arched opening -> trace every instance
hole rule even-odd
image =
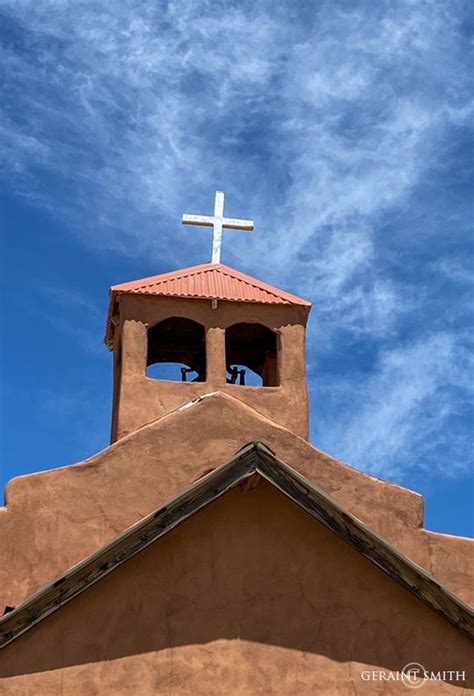
[[[147,376],[156,379],[203,382],[206,380],[206,366],[205,331],[202,325],[189,319],[174,317],[162,321],[148,329]]]
[[[227,383],[255,386],[279,386],[277,351],[277,337],[275,333],[263,325],[255,323],[238,323],[228,328],[226,332],[226,359]]]

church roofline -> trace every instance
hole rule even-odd
[[[115,315],[117,299],[121,294],[140,294],[191,299],[204,299],[237,302],[305,307],[309,311],[311,302],[273,286],[224,264],[218,263],[205,263],[165,273],[115,285],[110,288],[110,298],[104,342],[110,347],[112,346],[114,326],[113,319]]]
[[[165,505],[130,527],[85,559],[26,599],[23,603],[0,619],[0,647],[5,646],[132,557],[240,483],[256,475],[261,476],[306,512],[376,565],[386,574],[454,626],[474,638],[474,614],[470,607],[427,572],[407,558],[375,532],[341,507],[320,488],[285,464],[264,444],[256,442],[245,446],[228,462],[188,486]]]

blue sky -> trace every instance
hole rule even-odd
[[[102,342],[109,285],[209,260],[210,231],[180,226],[182,212],[211,214],[215,189],[226,191],[226,215],[256,219],[255,233],[228,231],[225,236],[222,261],[313,301],[308,337],[308,373],[311,397],[312,442],[349,464],[422,492],[426,498],[426,525],[432,529],[466,535],[474,533],[471,444],[472,422],[472,139],[473,106],[470,50],[473,22],[472,3],[458,0],[271,2],[142,1],[0,0],[1,65],[3,92],[0,121],[2,262],[1,415],[1,483],[18,474],[72,463],[96,452],[108,444],[111,394],[111,357]]]

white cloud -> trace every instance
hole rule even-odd
[[[424,442],[436,442],[464,395],[456,397],[448,390],[458,389],[458,363],[464,359],[464,335],[439,332],[426,339],[432,327],[423,312],[424,290],[414,291],[417,272],[407,279],[406,272],[415,244],[401,227],[392,224],[389,234],[381,222],[415,205],[417,190],[442,166],[452,127],[465,128],[473,111],[461,38],[462,4],[446,0],[357,3],[348,11],[346,3],[203,2],[176,0],[165,3],[125,0],[113,3],[66,0],[0,0],[15,39],[6,42],[0,58],[11,79],[5,91],[5,108],[0,120],[0,150],[7,184],[65,219],[89,247],[180,265],[205,259],[210,247],[208,231],[179,228],[182,212],[210,213],[216,187],[226,190],[229,215],[255,218],[258,226],[252,235],[230,232],[225,239],[224,260],[314,300],[319,326],[314,338],[322,352],[331,350],[336,329],[345,329],[347,341],[390,339],[416,307],[418,327],[408,326],[412,344],[385,350],[365,382],[344,376],[345,398],[351,406],[327,423],[327,447],[351,463],[387,473],[409,463],[409,454]],[[463,284],[464,270],[440,260],[439,272]],[[432,247],[434,230],[416,232],[429,237],[425,248]],[[435,233],[452,238],[454,225]],[[337,395],[337,381],[331,376],[331,390]]]
[[[455,96],[440,92],[457,72],[441,54],[445,41],[456,43],[456,23],[444,3],[388,3],[383,13],[316,8],[307,27],[291,28],[289,8],[274,12],[271,5],[174,2],[156,7],[144,2],[123,2],[110,6],[54,0],[2,2],[4,10],[23,27],[25,45],[20,49],[14,44],[3,52],[4,63],[22,91],[13,92],[23,110],[19,119],[4,120],[2,128],[7,169],[45,167],[70,181],[69,204],[71,219],[90,214],[90,197],[80,195],[93,189],[101,233],[88,238],[89,244],[122,246],[132,240],[144,251],[164,251],[156,237],[169,237],[159,219],[179,221],[182,205],[205,194],[211,203],[213,188],[223,180],[244,214],[259,213],[262,222],[249,249],[275,258],[276,264],[296,266],[298,251],[328,223],[345,231],[348,223],[373,233],[373,216],[412,192],[435,154],[438,129],[449,123],[451,111],[461,119],[467,104],[460,84]],[[245,119],[252,116],[258,120],[259,138],[264,137],[269,117],[276,128],[270,143],[275,170],[260,169],[248,144]],[[248,243],[237,236],[233,244],[236,258],[247,256]],[[272,196],[272,178],[289,178],[281,193]],[[430,66],[443,57],[445,68],[438,63],[438,83]],[[410,83],[429,77],[430,90]],[[52,194],[37,187],[37,197],[47,200]],[[324,250],[331,264],[334,245]],[[354,275],[346,265],[348,280]]]
[[[465,390],[472,373],[472,361],[469,353],[448,334],[439,333],[395,349],[388,349],[380,355],[376,369],[369,376],[357,375],[338,384],[333,378],[327,387],[328,398],[333,400],[331,413],[321,413],[322,422],[320,428],[325,447],[350,464],[382,476],[395,477],[424,469],[432,475],[454,476],[469,467],[469,442],[456,429],[455,420],[472,412],[472,404]],[[449,438],[459,438],[456,444],[451,443],[448,457],[443,449]]]
[[[445,277],[451,281],[457,284],[461,287],[466,286],[472,290],[474,283],[474,271],[471,263],[467,267],[465,258],[443,258],[432,264],[432,269],[434,273]]]

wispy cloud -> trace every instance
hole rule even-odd
[[[354,375],[351,381],[346,375],[343,382],[333,379],[327,385],[321,385],[320,399],[329,406],[320,413],[321,422],[318,427],[324,446],[353,465],[375,474],[393,477],[408,476],[418,469],[432,476],[454,476],[469,469],[470,461],[466,454],[469,450],[471,437],[463,431],[462,420],[467,414],[473,415],[473,403],[464,389],[472,374],[472,354],[454,342],[452,335],[439,333],[381,353],[374,371],[369,375]],[[340,409],[339,418],[335,418],[334,408]],[[347,401],[348,393],[355,404]]]
[[[9,186],[59,214],[91,249],[111,249],[173,267],[203,260],[210,249],[207,233],[178,227],[182,212],[210,212],[215,187],[227,190],[230,215],[255,217],[258,226],[254,235],[230,232],[225,239],[225,260],[312,299],[317,317],[318,352],[327,358],[343,330],[347,351],[364,339],[374,362],[362,381],[343,379],[356,397],[362,388],[363,405],[342,422],[334,415],[333,432],[348,429],[341,455],[356,463],[364,461],[353,433],[372,418],[369,460],[382,472],[382,450],[398,428],[406,443],[418,441],[419,413],[450,381],[465,344],[465,325],[438,326],[441,315],[449,310],[435,283],[437,273],[464,284],[468,260],[450,246],[464,228],[430,194],[452,155],[452,143],[469,125],[473,110],[469,72],[466,67],[468,4],[455,0],[306,3],[174,1],[155,3],[128,0],[105,4],[67,0],[0,0],[3,22],[2,64],[8,75],[0,133],[4,175]],[[450,398],[436,418],[446,424],[464,395]],[[443,371],[434,357],[441,350],[452,371]],[[423,432],[430,437],[428,420]],[[420,396],[411,392],[415,382]]]
[[[459,76],[459,19],[451,3],[438,2],[365,4],[331,3],[297,11],[291,2],[274,9],[274,4],[170,2],[166,3],[122,2],[107,7],[61,0],[2,2],[6,18],[6,38],[2,58],[6,70],[17,78],[10,86],[17,113],[4,113],[1,128],[6,173],[48,205],[53,193],[42,185],[40,172],[47,168],[61,181],[67,202],[64,213],[80,224],[94,211],[97,216],[93,237],[81,230],[88,243],[169,256],[182,207],[210,205],[214,186],[225,185],[236,210],[258,217],[257,234],[249,240],[234,234],[227,244],[227,256],[256,267],[251,258],[270,258],[277,273],[311,295],[317,292],[322,310],[343,312],[361,330],[372,331],[377,324],[363,308],[362,298],[378,308],[376,315],[387,327],[404,308],[400,292],[378,269],[374,237],[379,214],[410,196],[435,162],[438,142],[451,123],[467,122],[470,112],[469,93]],[[201,239],[186,232],[191,249],[205,246]],[[382,295],[388,303],[382,318]]]

